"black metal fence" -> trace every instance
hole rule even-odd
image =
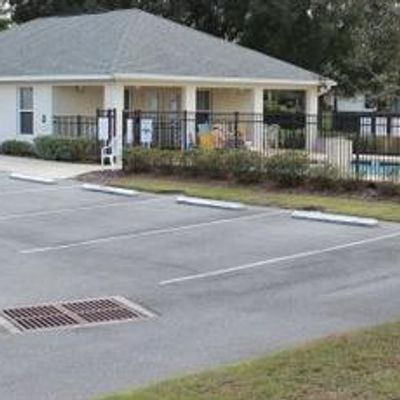
[[[379,181],[400,182],[400,115],[329,113],[315,115],[280,113],[255,114],[237,113],[214,113],[208,112],[190,113],[184,112],[164,113],[135,111],[137,112],[124,112],[123,117],[124,147],[142,146],[166,149],[178,149],[187,150],[195,148],[208,149],[246,149],[260,152],[266,156],[271,156],[291,151],[306,152],[313,166],[330,165],[343,177]]]
[[[58,136],[67,137],[80,137],[90,139],[96,139],[97,135],[97,122],[96,116],[73,116],[67,115],[69,116],[53,116],[53,134]]]
[[[93,155],[92,153],[93,159],[98,160],[100,159],[100,150],[102,146],[110,144],[112,139],[116,136],[116,109],[105,109],[107,110],[98,109],[95,116],[67,115],[53,117],[53,134],[60,137],[69,138],[81,138],[93,142],[92,149]]]
[[[232,113],[215,113],[199,112],[195,113],[183,112],[146,112],[142,111],[130,112],[124,111],[123,116],[123,138],[124,146],[139,146],[143,145],[165,149],[178,149],[187,150],[195,148],[221,149],[226,148],[238,148],[246,146],[253,147],[254,143],[262,140],[264,125],[262,117],[254,114]]]
[[[123,128],[123,144],[125,148],[140,146],[164,149],[188,150],[197,148],[202,149],[245,149],[259,152],[268,157],[291,151],[307,153],[312,165],[331,165],[344,177],[378,181],[400,182],[400,114],[356,113],[324,113],[317,115],[282,113],[250,114],[251,113],[173,112],[124,111],[122,116]],[[97,115],[92,117],[76,116],[54,116],[54,134],[66,137],[81,137],[95,140],[97,154],[102,143],[108,143],[116,134],[117,115],[115,110],[98,110]]]

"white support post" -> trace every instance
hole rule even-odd
[[[318,133],[318,104],[319,100],[318,87],[311,89],[306,91],[306,144],[306,150],[311,153],[315,147],[317,141]]]
[[[103,105],[104,109],[116,109],[116,122],[115,120],[116,128],[116,139],[116,163],[118,168],[122,168],[123,142],[123,125],[122,114],[124,107],[124,85],[119,83],[109,83],[104,86],[104,98]]]
[[[189,149],[195,144],[196,138],[196,122],[197,100],[197,87],[192,85],[188,85],[182,88],[182,110],[187,112],[185,124],[186,124],[186,137],[182,144],[182,149]]]
[[[35,135],[49,135],[53,134],[53,89],[51,85],[40,84],[34,87],[34,114],[35,118],[34,123],[34,129]]]
[[[251,112],[253,115],[252,121],[254,125],[252,129],[253,133],[253,138],[254,142],[252,147],[259,152],[263,151],[263,145],[264,139],[263,141],[264,125],[264,89],[259,87],[252,89],[252,107]]]

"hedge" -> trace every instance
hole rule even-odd
[[[7,140],[2,143],[0,149],[2,154],[15,156],[28,157],[32,157],[36,156],[35,147],[31,142],[19,140]]]
[[[273,182],[280,186],[291,187],[300,185],[310,176],[311,166],[308,158],[304,153],[295,151],[288,152],[270,157],[265,157],[257,153],[245,150],[196,150],[184,152],[172,150],[133,148],[124,152],[124,170],[128,173],[149,173],[208,178],[215,179],[232,180],[239,183],[256,184],[268,181]],[[321,179],[320,174],[317,179]]]
[[[35,148],[38,157],[44,159],[48,160],[84,162],[95,158],[96,141],[83,138],[68,138],[53,136],[42,136],[34,139]]]

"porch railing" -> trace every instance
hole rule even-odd
[[[95,116],[83,116],[79,115],[73,116],[70,115],[66,116],[57,116],[57,115],[53,117],[53,134],[58,136],[69,137],[79,137],[96,140],[97,134],[97,124]]]

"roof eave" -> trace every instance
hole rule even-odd
[[[105,75],[97,75],[26,75],[4,76],[0,76],[0,83],[43,83],[50,82],[54,83],[61,82],[59,83],[74,82],[101,82],[113,80],[113,76],[104,74]]]
[[[245,78],[239,77],[212,77],[194,76],[150,74],[135,74],[115,73],[117,74],[81,75],[83,74],[71,75],[30,75],[0,76],[0,83],[22,83],[29,82],[34,83],[57,82],[87,82],[122,81],[141,81],[154,82],[177,83],[198,83],[203,85],[210,84],[223,84],[236,85],[240,86],[245,85],[271,86],[273,87],[280,86],[284,87],[301,86],[307,87],[320,86],[323,82],[319,79],[311,80],[281,79]]]
[[[282,79],[249,78],[237,77],[207,77],[201,76],[179,75],[146,74],[116,73],[113,77],[118,81],[136,81],[173,82],[185,83],[216,84],[226,84],[249,85],[274,86],[317,86],[321,85],[321,80],[317,78],[308,80]]]

